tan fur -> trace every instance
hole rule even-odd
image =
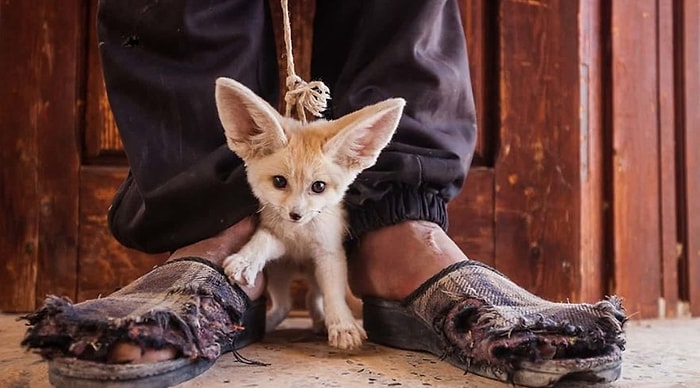
[[[390,99],[364,108],[333,121],[320,120],[304,125],[295,120],[283,117],[266,102],[244,86],[232,79],[218,78],[216,85],[216,102],[229,147],[244,160],[251,189],[260,202],[260,225],[251,239],[239,252],[225,259],[223,265],[228,277],[241,284],[251,284],[265,267],[267,275],[267,288],[272,300],[272,307],[267,316],[267,329],[272,331],[287,315],[290,309],[289,284],[294,275],[301,273],[308,280],[310,293],[307,303],[317,329],[326,328],[330,345],[342,349],[359,347],[366,335],[360,324],[356,322],[345,300],[347,285],[347,266],[343,243],[346,232],[346,216],[342,204],[344,193],[360,172],[374,164],[380,152],[388,143],[396,129],[405,104],[403,99]],[[287,184],[284,188],[275,187],[272,180],[276,175],[286,178]],[[315,181],[325,182],[325,189],[320,193],[313,192],[312,186]]]

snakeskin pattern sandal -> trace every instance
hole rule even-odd
[[[49,361],[49,380],[55,387],[168,387],[190,379],[206,371],[222,354],[242,347],[263,337],[265,329],[265,300],[251,301],[237,285],[232,285],[220,267],[198,258],[184,258],[163,264],[125,287],[106,297],[73,304],[68,300],[52,296],[48,297],[42,308],[25,317],[31,325],[21,345],[34,350]],[[139,364],[109,364],[107,359],[111,344],[125,340],[138,344],[143,348],[156,349],[171,347],[177,350],[178,357],[172,360]]]
[[[489,266],[470,260],[451,265],[427,281],[402,302],[396,302],[373,298],[364,298],[363,316],[365,328],[370,341],[398,348],[430,352],[469,372],[493,379],[525,386],[538,387],[550,386],[563,379],[596,382],[610,382],[619,378],[621,372],[625,316],[620,300],[614,296],[594,304],[553,303],[542,299],[526,291]]]

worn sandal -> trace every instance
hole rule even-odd
[[[47,298],[42,308],[25,317],[31,325],[21,345],[36,351],[49,361],[49,379],[53,385],[61,387],[168,387],[190,379],[206,371],[221,354],[240,348],[263,337],[265,330],[265,300],[251,301],[239,287],[230,283],[220,267],[201,259],[185,258],[166,263],[107,297],[74,304],[67,300],[53,296]],[[142,348],[159,349],[173,346],[178,352],[178,359],[147,364],[108,364],[107,357],[111,345],[123,339],[139,344]]]
[[[550,386],[562,380],[609,382],[619,378],[621,371],[625,315],[619,299],[612,297],[594,304],[553,303],[542,299],[526,291],[492,268],[474,261],[464,261],[450,266],[428,280],[401,303],[374,298],[365,298],[363,310],[364,325],[370,341],[402,349],[426,351],[443,358],[466,371],[497,380],[532,387]]]

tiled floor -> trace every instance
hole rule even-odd
[[[249,346],[240,352],[244,357],[270,364],[266,366],[254,366],[237,363],[232,355],[226,354],[209,370],[194,380],[181,384],[182,388],[207,387],[361,387],[367,386],[412,387],[505,387],[509,386],[472,375],[468,375],[430,355],[392,349],[368,343],[359,351],[352,353],[339,352],[327,347],[323,338],[314,336],[307,329],[308,321],[297,318],[285,322],[280,330],[269,335],[263,342]],[[624,353],[623,377],[610,387],[700,387],[700,319],[680,319],[675,320],[631,321],[627,327],[628,350]],[[25,329],[22,322],[18,322],[16,315],[0,315],[0,387],[49,387],[46,363],[36,356],[21,349],[19,345]]]

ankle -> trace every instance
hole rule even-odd
[[[249,241],[256,229],[256,220],[252,217],[247,217],[210,238],[204,239],[178,249],[171,254],[167,261],[185,257],[196,257],[204,259],[217,265],[221,266],[225,258],[237,252]],[[253,284],[240,287],[248,296],[252,300],[258,299],[263,294],[265,287],[264,278],[260,274]]]
[[[349,264],[350,278],[350,286],[355,294],[361,296],[375,296],[393,300],[400,300],[407,296],[437,272],[453,263],[465,260],[466,256],[438,225],[425,221],[406,221],[401,223],[371,231],[362,237],[353,253]]]
[[[178,249],[172,253],[168,260],[192,256],[202,258],[220,266],[225,258],[241,249],[241,248],[251,237],[255,230],[256,225],[252,217],[248,217],[225,229],[216,235],[185,246]]]

